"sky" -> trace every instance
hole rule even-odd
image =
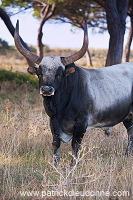
[[[77,28],[77,29],[71,28],[73,27],[69,24],[65,24],[65,23],[60,24],[46,23],[43,28],[43,44],[45,44],[52,48],[54,47],[61,48],[80,48],[82,44],[83,38],[83,31]],[[11,20],[14,26],[15,26],[17,19],[19,19],[20,29],[19,31],[20,35],[27,44],[36,46],[37,42],[37,31],[39,27],[39,20],[35,19],[32,15],[32,12],[25,12],[27,13],[18,14],[11,17]],[[109,40],[109,35],[107,31],[102,34],[100,33],[95,33],[90,29],[88,29],[89,44],[89,48],[98,48],[103,49],[108,48]],[[0,38],[7,41],[10,45],[14,45],[14,40],[13,38],[6,27],[4,23],[0,17]],[[127,37],[128,29],[126,32],[125,40],[126,42]],[[74,30],[74,32],[72,31],[70,30]],[[130,48],[133,48],[133,44],[132,47]]]

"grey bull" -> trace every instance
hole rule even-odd
[[[25,49],[21,43],[19,35],[19,24],[17,23],[14,37],[17,49],[27,58],[40,66],[38,68],[34,67],[28,68],[28,71],[32,74],[36,74],[39,79],[40,94],[42,95],[46,112],[50,118],[50,125],[53,136],[53,144],[56,163],[58,163],[60,159],[60,155],[59,151],[61,142],[67,142],[72,139],[72,148],[76,157],[78,157],[78,150],[79,148],[86,129],[97,128],[105,128],[110,127],[122,122],[126,128],[128,133],[128,144],[126,152],[128,154],[133,152],[133,80],[133,63],[124,63],[98,69],[88,69],[74,65],[74,62],[79,59],[85,54],[88,47],[87,27],[85,23],[84,28],[84,39],[82,48],[73,55],[66,57],[40,57]]]

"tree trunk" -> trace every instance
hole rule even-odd
[[[91,57],[89,49],[87,49],[86,54],[86,58],[87,66],[93,66]]]
[[[110,37],[109,43],[109,47],[107,55],[106,63],[105,66],[108,66],[121,63],[123,51],[124,34],[125,31],[119,30],[120,31],[116,30],[118,31],[112,33]]]
[[[131,23],[128,37],[127,42],[125,46],[125,52],[124,50],[125,56],[125,61],[128,62],[129,62],[130,53],[130,49],[133,37],[133,12],[132,12],[130,17],[131,19]]]
[[[42,40],[43,34],[42,29],[45,22],[43,21],[42,21],[38,30],[37,43],[37,55],[41,57],[43,57],[43,45]]]
[[[128,4],[128,0],[120,0],[122,1],[114,0],[107,0],[106,3],[106,13],[108,30],[110,35],[109,47],[106,62],[106,66],[109,66],[115,64],[121,63],[123,50],[123,46],[125,30],[125,22],[127,14]]]
[[[9,31],[14,38],[15,27],[14,29],[14,26],[12,24],[12,23],[9,17],[5,11],[1,8],[0,9],[0,16],[4,22]],[[33,62],[26,58],[27,62],[30,68],[31,67],[35,67],[35,64]],[[20,36],[20,39],[24,47],[28,50],[29,50],[28,46],[27,45],[22,39]]]
[[[47,20],[51,18],[53,16],[55,9],[55,4],[54,2],[51,6],[49,3],[49,0],[46,4],[42,1],[39,1],[40,5],[41,3],[42,8],[40,12],[41,20],[40,26],[38,30],[37,43],[37,52],[38,56],[44,57],[43,56],[43,42],[42,44],[43,31],[42,33],[43,26]],[[37,0],[33,0],[35,1]]]

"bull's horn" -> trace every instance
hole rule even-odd
[[[86,52],[88,48],[88,33],[87,28],[87,24],[85,21],[84,30],[84,39],[82,47],[79,51],[72,55],[67,57],[63,57],[61,58],[62,62],[65,66],[74,62],[78,60],[83,57]]]
[[[17,20],[16,27],[14,35],[15,44],[19,52],[28,59],[37,64],[39,64],[41,61],[42,59],[43,58],[36,55],[30,51],[28,50],[22,45],[19,34],[19,20]]]

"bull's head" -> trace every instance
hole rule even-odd
[[[68,75],[75,72],[75,69],[72,67],[68,69],[66,66],[72,63],[73,63],[79,59],[84,56],[88,47],[88,38],[87,29],[87,25],[85,22],[84,35],[84,39],[82,47],[78,52],[73,55],[66,57],[43,57],[43,58],[36,55],[28,50],[22,45],[19,35],[19,21],[17,21],[14,37],[15,41],[15,44],[20,53],[28,59],[35,63],[39,65],[39,68],[34,67],[30,67],[28,68],[28,72],[32,74],[36,74],[37,75],[39,79],[40,93],[41,94],[45,96],[49,96],[54,95],[55,92],[58,87],[61,80],[63,76]]]

